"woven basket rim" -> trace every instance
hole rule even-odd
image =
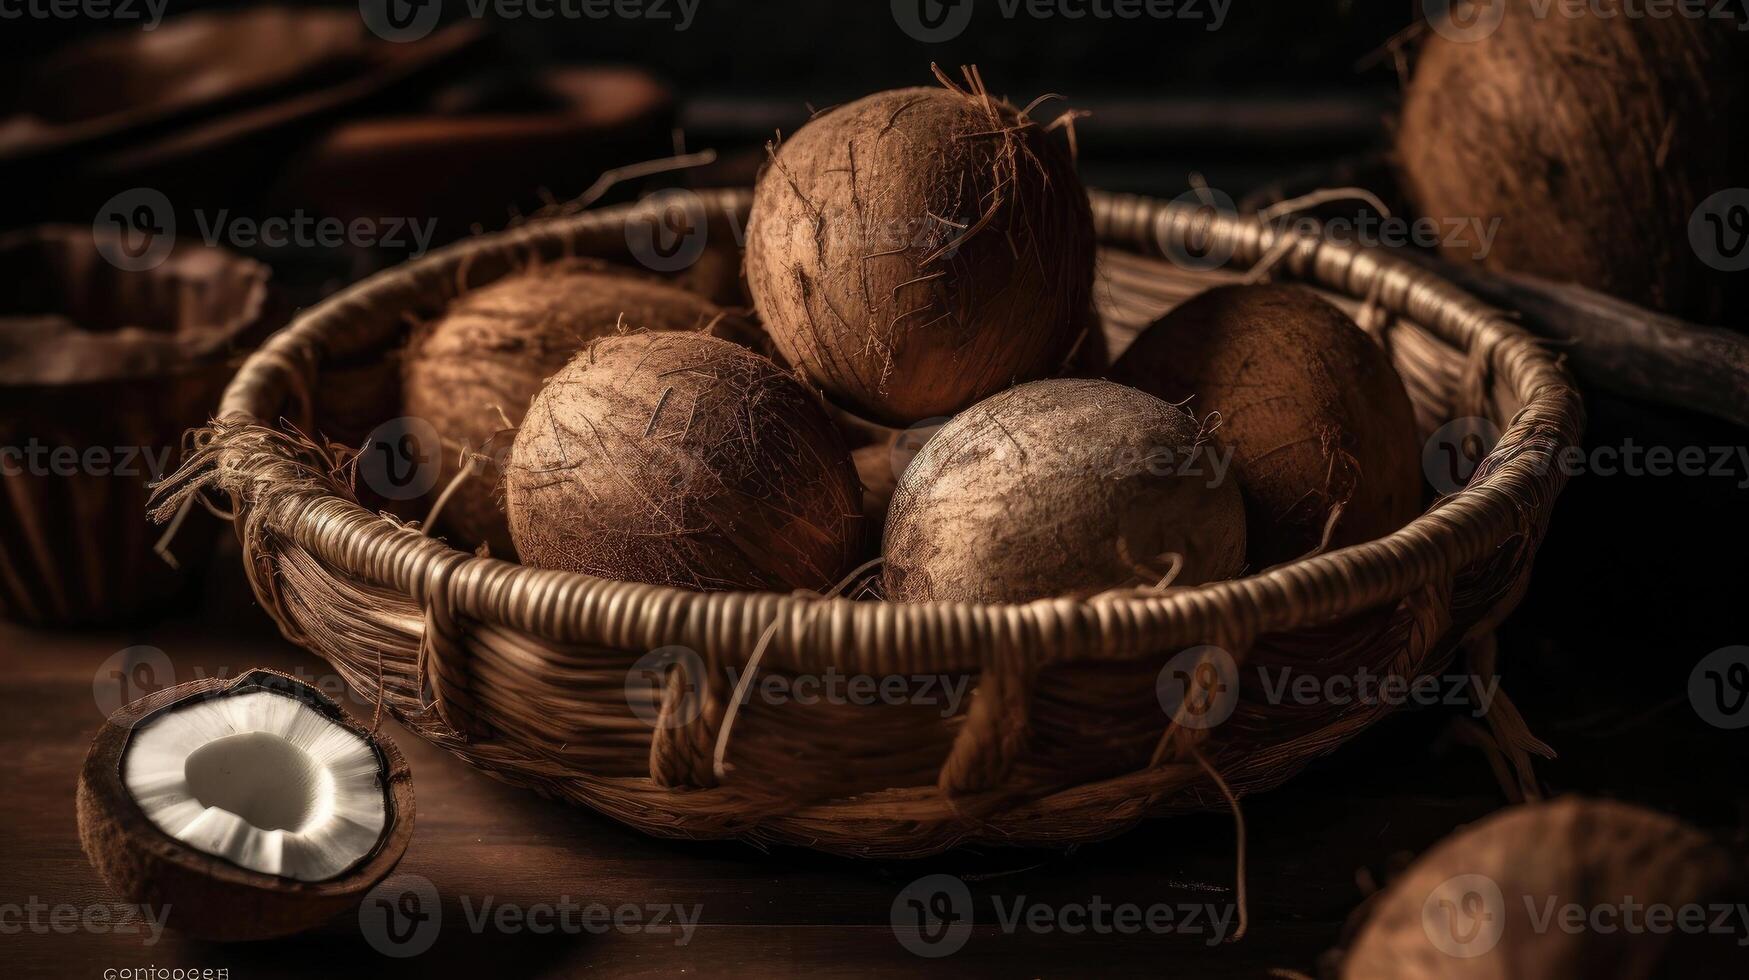
[[[1022,656],[1033,662],[1124,658],[1193,643],[1244,644],[1257,635],[1327,623],[1434,585],[1528,531],[1538,506],[1564,483],[1554,456],[1577,438],[1583,415],[1577,392],[1558,359],[1497,311],[1420,267],[1374,248],[1337,243],[1196,206],[1090,191],[1101,245],[1163,249],[1195,234],[1230,252],[1229,265],[1243,267],[1269,254],[1291,277],[1376,302],[1460,349],[1483,375],[1504,383],[1524,404],[1470,482],[1391,535],[1238,578],[1161,594],[1007,604],[879,602],[753,592],[705,593],[541,569],[470,555],[331,493],[281,494],[269,522],[324,561],[362,580],[462,616],[563,642],[646,649],[672,642],[677,621],[693,641],[720,656],[742,660],[775,625],[767,662],[804,670],[839,664],[867,670],[972,670],[998,656]],[[544,220],[452,245],[359,282],[301,313],[247,360],[224,394],[215,424],[270,426],[301,377],[332,355],[324,340],[358,317],[385,316],[479,260],[562,253],[580,232],[619,228],[645,205],[631,204]],[[697,193],[706,208],[744,217],[752,192],[738,189]]]

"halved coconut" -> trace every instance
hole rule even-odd
[[[130,901],[162,910],[170,925],[194,937],[217,940],[260,939],[288,935],[314,926],[353,906],[392,870],[405,850],[413,828],[414,806],[410,770],[389,738],[369,732],[313,687],[274,671],[254,670],[234,679],[209,679],[172,687],[116,711],[93,742],[78,785],[78,833],[87,856],[111,886]]]

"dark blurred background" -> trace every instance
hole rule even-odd
[[[720,164],[690,177],[696,184],[749,182],[764,141],[805,121],[809,111],[888,87],[933,84],[931,62],[956,75],[960,65],[977,64],[990,88],[1021,105],[1049,92],[1064,96],[1041,111],[1049,116],[1070,107],[1090,113],[1077,122],[1085,179],[1094,186],[1159,194],[1181,193],[1192,169],[1236,199],[1259,184],[1375,148],[1399,86],[1385,43],[1416,16],[1411,0],[1317,0],[1300,4],[1179,0],[1155,8],[1172,16],[1113,17],[1111,0],[1069,0],[1041,18],[1016,0],[802,2],[798,0],[652,0],[633,6],[641,15],[592,17],[472,16],[467,0],[430,0],[440,4],[442,25],[472,27],[486,35],[459,57],[434,58],[413,80],[256,135],[251,144],[272,153],[173,153],[177,167],[167,180],[138,159],[155,134],[149,126],[93,144],[124,162],[110,165],[86,153],[55,158],[37,154],[37,180],[7,180],[6,221],[86,220],[105,199],[139,182],[192,186],[174,201],[179,210],[200,196],[244,214],[274,191],[273,207],[331,205],[332,188],[286,194],[283,181],[308,169],[311,142],[340,122],[436,108],[522,112],[542,108],[529,83],[557,65],[631,66],[660,84],[671,99],[660,139],[622,141],[626,156],[594,160],[604,168],[665,150],[679,131],[688,149],[716,148]],[[27,18],[5,21],[0,40],[12,107],[71,121],[128,101],[127,78],[113,70],[41,70],[39,59],[60,47],[104,34],[138,35],[140,22],[112,18]],[[556,158],[551,168],[527,173],[561,201],[586,189],[599,173],[571,171]],[[505,187],[484,230],[540,203],[533,187]],[[238,5],[171,2],[154,33],[174,29],[178,18]],[[366,35],[378,50],[367,57],[400,56],[432,39],[392,45]],[[945,18],[944,40],[919,40],[935,17]],[[365,178],[331,166],[320,173],[330,182]],[[93,87],[73,107],[60,88]],[[90,178],[75,195],[64,186],[75,171]],[[285,84],[274,94],[284,102],[305,90]],[[144,0],[130,0],[138,17],[150,17]],[[328,8],[357,16],[360,6]]]

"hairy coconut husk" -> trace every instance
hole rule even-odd
[[[443,529],[468,547],[485,541],[494,555],[513,560],[516,555],[499,497],[501,459],[508,451],[512,434],[541,385],[592,340],[632,330],[705,332],[752,346],[764,346],[759,327],[695,294],[651,277],[590,260],[577,259],[532,268],[461,295],[442,316],[415,329],[404,363],[406,412],[431,422],[444,441],[439,489],[447,487],[461,467],[464,452],[483,456],[477,473],[459,485],[439,516]]]
[[[956,416],[929,440],[900,477],[889,508],[884,542],[886,595],[896,601],[947,600],[1017,602],[1055,596],[1083,596],[1129,585],[1199,584],[1232,576],[1243,566],[1246,532],[1240,495],[1231,481],[1212,481],[1205,455],[1213,448],[1202,426],[1185,411],[1132,388],[1100,380],[1058,379],[1025,384],[993,396]]]
[[[1494,980],[1524,977],[1667,978],[1744,976],[1749,969],[1749,947],[1736,945],[1741,938],[1736,903],[1743,901],[1746,881],[1741,860],[1691,826],[1663,814],[1623,803],[1568,798],[1510,808],[1450,837],[1423,856],[1381,896],[1346,959],[1342,974],[1348,980],[1419,978]],[[1710,906],[1728,903],[1731,931],[1721,935],[1646,930],[1646,906]],[[1560,911],[1572,904],[1587,913],[1582,928],[1571,932]],[[1638,907],[1639,929],[1629,928],[1619,915],[1627,902]],[[1611,909],[1608,931],[1592,927],[1592,912]],[[1701,920],[1708,929],[1717,921],[1717,909],[1708,909]],[[1552,902],[1555,917],[1539,927]]]
[[[86,855],[113,890],[127,901],[162,911],[169,926],[196,938],[223,941],[267,939],[305,931],[358,904],[362,897],[394,869],[410,841],[414,823],[414,799],[410,770],[393,740],[354,721],[320,691],[291,677],[259,668],[234,678],[209,678],[168,688],[115,711],[93,741],[80,776],[77,791],[77,832]],[[122,758],[133,732],[156,715],[186,703],[254,688],[272,690],[297,698],[367,741],[378,753],[386,803],[384,835],[373,852],[341,876],[322,881],[300,881],[249,870],[186,845],[154,826],[122,783]]]
[[[1287,285],[1234,285],[1209,290],[1180,305],[1145,330],[1112,369],[1112,377],[1200,414],[1218,413],[1220,442],[1233,452],[1232,468],[1246,501],[1251,565],[1260,568],[1297,558],[1324,544],[1335,547],[1369,541],[1399,528],[1419,513],[1421,498],[1419,441],[1411,403],[1385,352],[1338,309],[1305,288]],[[1327,543],[1332,508],[1343,507]]]
[[[1046,376],[1062,365],[1078,335],[1091,292],[1095,248],[1090,211],[1066,141],[986,92],[972,72],[970,87],[910,88],[879,93],[818,115],[775,150],[756,187],[748,228],[747,281],[756,307],[785,360],[800,367],[835,400],[876,420],[901,424],[949,414],[1018,381]]]
[[[860,489],[846,444],[815,393],[769,360],[718,338],[692,334],[642,333],[596,340],[550,380],[533,402],[515,441],[504,477],[510,526],[518,552],[526,563],[609,578],[708,590],[829,588],[855,561],[859,541]]]
[[[1749,59],[1739,20],[1692,16],[1628,17],[1620,0],[1597,0],[1586,12],[1539,15],[1530,0],[1510,0],[1498,28],[1480,39],[1460,42],[1430,31],[1416,61],[1395,140],[1404,191],[1422,215],[1441,219],[1501,221],[1485,265],[1584,285],[1651,308],[1703,322],[1715,322],[1744,296],[1744,276],[1709,268],[1691,245],[1689,223],[1699,204],[1716,192],[1749,185]],[[1474,261],[1478,235],[1442,248],[1449,258]]]

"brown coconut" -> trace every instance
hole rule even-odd
[[[1583,13],[1554,11],[1540,17],[1532,0],[1506,0],[1503,19],[1490,34],[1466,42],[1428,31],[1407,87],[1395,143],[1403,190],[1422,216],[1460,221],[1501,219],[1483,262],[1489,267],[1578,283],[1642,305],[1703,322],[1718,322],[1729,303],[1742,301],[1745,277],[1706,266],[1690,243],[1690,216],[1713,193],[1749,184],[1749,65],[1740,20],[1689,16],[1629,17],[1621,0],[1597,0]],[[1474,231],[1442,249],[1452,259],[1472,262],[1480,243]]]
[[[506,499],[512,536],[524,563],[609,578],[706,590],[823,590],[853,565],[860,536],[860,489],[847,447],[816,393],[769,360],[728,342],[697,334],[643,333],[596,340],[552,378],[535,399],[516,437],[506,469]]]
[[[901,475],[888,512],[884,543],[886,596],[896,601],[946,600],[1023,602],[1046,597],[1083,596],[1126,586],[1156,585],[1179,565],[1171,584],[1194,585],[1233,576],[1243,565],[1246,533],[1242,503],[1233,482],[1212,480],[1207,453],[1218,451],[1199,422],[1185,411],[1135,389],[1101,380],[1059,379],[1024,384],[987,399],[954,417],[923,446]]]
[[[1567,798],[1508,809],[1456,834],[1435,846],[1382,894],[1346,958],[1341,975],[1348,980],[1464,980],[1503,980],[1523,977],[1650,978],[1749,976],[1749,947],[1738,946],[1741,926],[1735,908],[1746,892],[1742,860],[1683,821],[1641,807],[1607,801]],[[1645,929],[1648,905],[1711,907],[1701,919],[1709,927],[1717,920],[1717,903],[1732,905],[1730,934],[1693,934],[1670,929],[1661,934]],[[1565,927],[1558,915],[1571,904],[1588,916],[1576,931]],[[1629,902],[1639,907],[1639,929],[1629,929],[1618,912]],[[1592,911],[1611,908],[1608,931],[1590,927]],[[1538,927],[1552,902],[1557,917]]]
[[[1420,512],[1420,444],[1410,401],[1386,354],[1341,311],[1306,289],[1288,285],[1223,286],[1195,296],[1146,329],[1113,368],[1112,377],[1201,414],[1219,413],[1218,439],[1233,453],[1231,471],[1243,492],[1247,508],[1251,566],[1263,568],[1307,554],[1321,544],[1333,507],[1343,505],[1328,545],[1336,547],[1368,541],[1400,528]]]
[[[747,283],[761,318],[786,361],[802,368],[835,401],[879,421],[902,424],[952,413],[1011,384],[1050,375],[1064,363],[1080,331],[1092,288],[1094,241],[1089,206],[1065,138],[983,91],[974,77],[973,87],[912,88],[883,92],[822,113],[777,147],[757,184],[749,222],[746,261]]]
[[[443,529],[467,548],[485,542],[496,557],[516,558],[500,499],[500,466],[513,433],[541,385],[591,340],[629,330],[702,331],[751,345],[763,342],[757,326],[699,296],[656,279],[587,259],[529,268],[462,295],[438,318],[415,329],[404,362],[406,412],[431,422],[444,441],[438,489],[447,487],[460,469],[464,449],[486,457],[476,475],[459,486],[439,516]]]
[[[410,769],[392,739],[353,720],[317,689],[278,672],[256,669],[233,678],[208,678],[168,688],[126,706],[112,714],[91,745],[77,784],[77,830],[85,854],[110,887],[128,902],[149,907],[165,916],[166,924],[194,938],[221,941],[256,940],[290,935],[310,929],[353,907],[396,867],[412,836],[415,811]],[[307,882],[251,870],[185,844],[153,824],[123,782],[123,760],[136,731],[157,718],[198,702],[265,689],[300,701],[374,748],[388,819],[374,849],[339,876]]]

